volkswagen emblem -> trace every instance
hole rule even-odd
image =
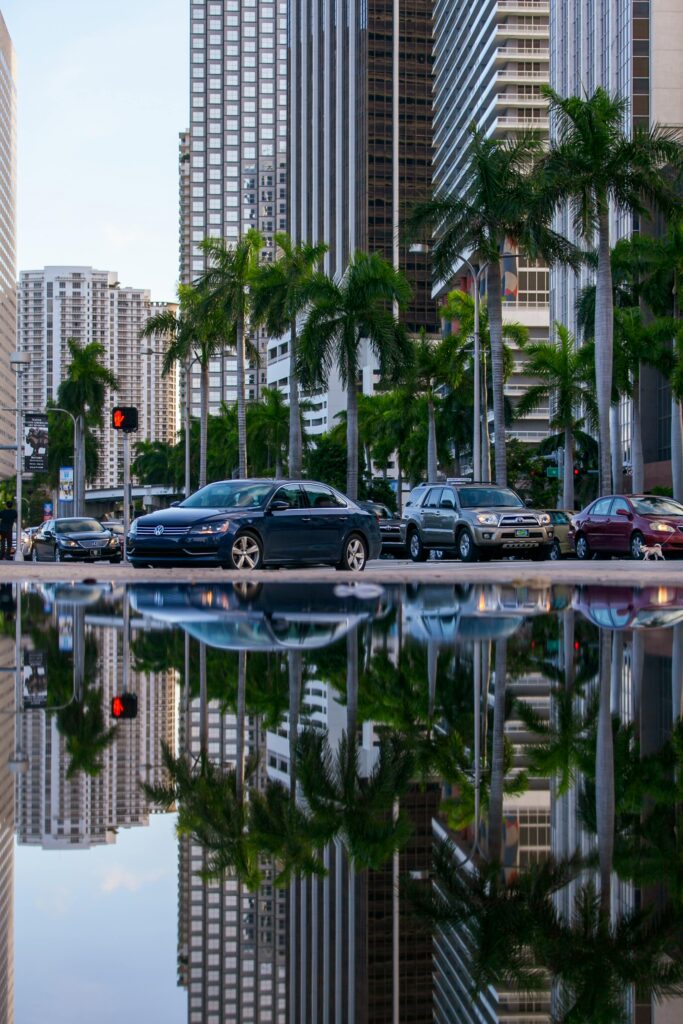
[[[164,526],[162,525],[157,525],[154,530],[154,534],[157,536],[161,536],[164,532]]]

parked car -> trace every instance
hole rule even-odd
[[[55,518],[46,521],[34,535],[31,558],[34,562],[48,560],[59,562],[66,561],[87,561],[106,560],[113,562],[121,562],[121,546],[118,538],[95,519],[84,517]]]
[[[549,556],[551,560],[559,560],[563,558],[574,554],[574,547],[569,537],[569,533],[573,512],[559,509],[547,509],[545,510],[550,517],[553,528],[554,538]]]
[[[170,508],[140,517],[133,522],[127,541],[127,556],[134,566],[195,565],[254,570],[266,565],[327,564],[349,571],[363,571],[368,559],[378,557],[381,549],[381,534],[376,517],[330,486],[315,481],[247,479],[211,483]]]
[[[102,525],[116,536],[120,538],[124,537],[124,525],[123,520],[105,520]]]
[[[21,532],[21,551],[24,558],[31,558],[33,546],[33,539],[36,533],[40,530],[40,526],[24,527]]]
[[[421,485],[416,496],[412,491],[404,511],[402,534],[412,561],[425,561],[432,549],[453,553],[463,561],[470,562],[509,555],[522,555],[538,560],[548,559],[554,538],[550,517],[547,512],[529,509],[516,492],[509,488],[487,483],[455,483],[446,485]]]
[[[654,495],[612,495],[600,497],[581,512],[572,517],[569,536],[579,559],[585,560],[597,555],[629,555],[636,560],[643,557],[643,545],[659,544],[665,557],[683,554],[683,505],[670,498]]]
[[[382,540],[381,554],[402,558],[407,557],[407,553],[401,533],[401,517],[384,504],[367,500],[360,500],[358,505],[375,515],[378,521]]]

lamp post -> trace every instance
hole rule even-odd
[[[10,356],[10,363],[17,376],[16,440],[17,448],[16,502],[17,506],[15,561],[24,561],[23,554],[21,550],[22,515],[22,494],[24,449],[23,426],[23,375],[29,368],[31,361],[31,354],[27,352],[13,351]]]

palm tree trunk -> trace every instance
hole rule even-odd
[[[428,438],[427,461],[427,476],[429,484],[437,481],[437,461],[436,438],[435,411],[433,399],[430,395],[427,402],[428,416]]]
[[[610,415],[613,363],[613,304],[608,203],[604,199],[599,217],[598,256],[595,308],[595,355],[596,389],[599,423],[599,494],[610,494],[612,486],[610,467]]]
[[[289,460],[288,474],[291,479],[300,479],[302,472],[302,436],[298,378],[296,367],[298,338],[296,320],[293,319],[290,326],[290,364],[289,387]]]
[[[496,484],[507,487],[506,436],[504,405],[503,341],[502,337],[502,294],[500,262],[495,260],[487,269],[487,306],[488,312],[492,370],[494,426],[495,434],[495,470]]]
[[[243,319],[239,317],[236,327],[236,376],[237,398],[238,448],[239,475],[241,479],[245,479],[248,473],[247,458],[246,413],[245,374],[245,358],[244,325]]]
[[[502,853],[504,762],[504,742],[507,641],[501,640],[496,643],[495,656],[495,682],[491,766],[489,798],[488,843],[488,863],[501,863]]]
[[[489,482],[491,479],[491,446],[489,428],[488,407],[487,361],[485,351],[482,354],[482,400],[481,404],[482,414],[481,424],[482,436],[482,470],[481,474],[482,482]]]
[[[298,735],[299,712],[301,700],[302,670],[302,653],[298,651],[289,651],[288,657],[289,709],[288,721],[289,735],[289,766],[290,794],[292,801],[296,801],[297,774],[296,769],[296,748]]]
[[[356,380],[354,375],[349,374],[347,384],[347,493],[350,498],[355,501],[358,495],[358,408]]]
[[[184,365],[185,388],[184,418],[184,495],[187,499],[191,492],[191,421],[192,407],[191,388],[192,380],[191,375],[192,357],[188,354]]]
[[[461,465],[460,448],[458,442],[454,442],[453,467],[453,471],[456,478],[461,476]]]
[[[279,479],[282,478],[282,464],[279,452],[276,456],[275,465],[275,479]]]
[[[77,465],[74,472],[75,478],[75,506],[73,514],[76,516],[84,516],[85,482],[86,471],[85,448],[85,433],[84,416],[81,414],[76,416],[76,423],[77,445],[75,456]]]
[[[632,406],[632,431],[631,452],[632,476],[631,493],[642,493],[644,489],[644,467],[641,422],[640,387],[640,375],[638,371],[634,376]]]
[[[199,689],[200,705],[200,753],[204,758],[208,752],[208,715],[207,682],[206,644],[200,641],[199,648],[199,681],[200,685]]]
[[[596,754],[596,811],[600,880],[601,913],[608,919],[611,907],[611,880],[614,846],[615,806],[613,740],[611,705],[611,679],[612,635],[605,629],[600,642],[599,701]]]
[[[347,738],[350,742],[355,740],[357,729],[358,701],[358,670],[359,666],[358,647],[358,627],[354,626],[347,634],[346,644],[347,654],[346,688],[347,716]]]
[[[673,496],[677,501],[683,501],[683,405],[672,395],[671,404],[671,452]]]
[[[402,513],[402,472],[400,451],[397,448],[396,456],[397,478],[397,490],[396,494],[397,502],[397,511],[400,517]]]
[[[244,796],[245,752],[246,689],[247,651],[238,651],[238,679],[237,702],[236,737],[236,762],[235,766],[236,778],[236,787],[235,791],[237,803],[241,806]]]
[[[200,411],[200,450],[199,483],[200,488],[206,485],[207,479],[208,418],[209,365],[208,358],[201,365]]]
[[[564,434],[564,467],[563,490],[563,508],[567,510],[574,510],[574,441],[572,427],[565,427]]]
[[[623,491],[623,456],[621,440],[620,421],[620,410],[618,404],[614,403],[610,407],[610,429],[611,459],[611,469],[612,487],[613,493],[621,494]]]

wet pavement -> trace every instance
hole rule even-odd
[[[209,1022],[450,1022],[656,1024],[683,1019],[683,851],[680,816],[683,800],[683,572],[678,566],[619,562],[526,566],[521,563],[404,565],[382,560],[360,577],[322,570],[251,574],[204,573],[188,585],[177,571],[152,574],[123,567],[15,566],[0,581],[0,936],[0,1023],[120,1021]]]

